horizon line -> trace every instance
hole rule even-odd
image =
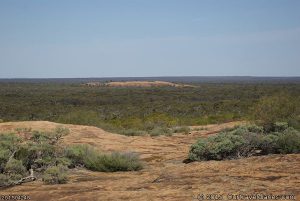
[[[112,76],[94,77],[0,77],[0,79],[90,79],[109,78],[168,78],[191,77],[234,77],[255,78],[300,78],[300,76],[268,76],[270,75],[264,76],[258,76],[240,75],[198,75],[185,75],[183,76]]]

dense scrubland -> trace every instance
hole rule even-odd
[[[188,134],[191,129],[187,126],[227,122],[238,120],[246,120],[252,124],[222,131],[220,134],[198,139],[196,143],[192,145],[188,157],[188,161],[218,160],[233,159],[258,155],[300,153],[300,84],[248,84],[244,83],[210,84],[199,84],[192,88],[160,87],[141,88],[123,87],[112,88],[102,87],[90,87],[77,84],[61,84],[45,83],[41,84],[27,83],[1,83],[0,88],[0,121],[46,120],[63,123],[97,126],[110,131],[126,135],[171,135],[175,133],[183,133]],[[76,167],[82,167],[95,171],[113,172],[118,171],[134,171],[142,169],[142,164],[137,156],[131,153],[101,153],[91,146],[84,144],[72,145],[67,147],[60,144],[60,139],[69,133],[68,129],[60,128],[47,133],[20,128],[13,133],[1,133],[0,138],[0,186],[10,186],[21,183],[27,179],[41,178],[47,184],[67,183],[67,170]],[[31,175],[33,170],[36,176]]]
[[[120,87],[116,88],[98,87],[89,87],[78,84],[32,83],[1,83],[0,88],[0,120],[5,121],[42,120],[47,120],[56,122],[86,125],[91,125],[103,128],[107,130],[126,135],[141,135],[147,133],[155,135],[159,134],[170,133],[172,128],[190,125],[201,125],[239,120],[247,120],[259,117],[265,114],[269,114],[267,107],[260,108],[262,104],[277,108],[283,111],[275,111],[275,113],[288,113],[277,117],[274,121],[283,118],[290,121],[289,123],[299,128],[298,120],[294,117],[290,119],[289,115],[299,113],[299,104],[300,84],[265,84],[261,83],[255,84],[239,83],[199,84],[192,88],[160,87],[142,88]],[[277,106],[273,104],[282,104]],[[279,103],[275,98],[279,99]]]

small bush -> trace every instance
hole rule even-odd
[[[150,131],[149,134],[152,136],[167,135],[171,135],[172,133],[170,129],[166,127],[156,127]]]
[[[21,138],[20,138],[13,133],[3,133],[5,134],[0,134],[0,149],[9,150],[11,153],[18,148],[21,141]]]
[[[252,125],[247,125],[246,128],[249,132],[256,133],[263,133],[264,130],[262,126]]]
[[[73,145],[69,147],[66,151],[66,155],[72,162],[72,166],[82,165],[88,169],[95,171],[113,172],[118,171],[130,171],[139,170],[143,167],[137,156],[129,153],[125,154],[118,153],[106,154],[102,154],[92,147],[88,145],[80,145]]]
[[[70,132],[70,130],[69,129],[64,127],[59,126],[57,127],[56,127],[52,134],[55,140],[57,140],[64,136],[68,135]]]
[[[22,161],[14,159],[12,159],[8,162],[7,162],[5,167],[4,170],[7,173],[14,174],[25,175],[26,173],[26,168],[23,166]]]
[[[283,134],[279,135],[278,138],[277,142],[278,148],[280,153],[285,154],[296,153],[300,153],[300,132],[294,129],[291,128],[284,130]]]
[[[35,159],[33,163],[32,162],[32,167],[37,168],[37,171],[42,171],[46,170],[49,166],[57,165],[56,164],[55,162],[56,162],[55,158],[48,156],[44,157]]]
[[[61,127],[57,127],[51,132],[47,132],[33,131],[32,134],[31,140],[35,142],[40,144],[43,143],[53,144],[57,143],[59,139],[60,139],[64,136],[69,134],[69,132],[70,132],[68,128]]]
[[[8,186],[12,184],[12,181],[11,181],[9,176],[5,174],[0,174],[0,187],[4,187]]]
[[[29,169],[32,161],[29,154],[30,154],[29,152],[29,148],[27,144],[22,144],[24,145],[21,145],[19,149],[16,152],[14,156],[15,159],[22,161],[23,165],[28,169]]]
[[[263,137],[259,139],[259,145],[257,147],[260,151],[261,149],[261,154],[265,155],[274,153],[278,153],[278,135],[273,134],[269,134],[267,135],[263,135]]]
[[[0,187],[6,187],[15,185],[15,181],[16,182],[22,178],[22,175],[18,174],[0,174]]]
[[[72,162],[69,158],[65,157],[60,157],[55,159],[55,163],[56,165],[60,165],[64,166],[69,167],[72,165]]]
[[[31,165],[37,166],[35,167],[44,169],[48,166],[51,165],[56,156],[56,147],[50,144],[46,143],[42,143],[40,144],[30,144],[28,147],[28,152],[27,159]]]
[[[142,169],[142,165],[138,158],[135,154],[129,153],[124,154],[118,153],[113,153],[111,154],[106,154],[98,156],[96,160],[91,161],[87,159],[86,164],[87,168],[96,171],[110,172],[123,171],[136,171]]]
[[[20,179],[24,177],[24,175],[18,174],[9,174],[10,180],[11,182],[15,182],[20,180]]]
[[[4,149],[0,147],[0,172],[4,171],[2,170],[4,167],[10,156],[11,152],[9,150],[5,149]]]
[[[193,145],[192,146],[189,155],[189,159],[193,161],[196,160],[221,160],[227,158],[235,158],[239,157],[242,153],[243,147],[246,143],[244,139],[240,136],[231,134],[227,135],[223,133],[223,134],[207,137],[209,138],[201,138]]]
[[[193,161],[198,160],[198,161],[205,160],[215,160],[230,159],[242,157],[248,157],[257,154],[261,155],[283,153],[281,154],[296,153],[300,153],[300,132],[292,128],[287,128],[286,123],[277,123],[279,124],[274,124],[275,132],[264,133],[266,132],[262,127],[252,126],[240,126],[233,129],[228,129],[215,136],[210,136],[207,138],[201,138],[193,145],[191,147],[189,154],[189,159]]]
[[[53,166],[46,169],[42,178],[43,182],[47,184],[63,184],[67,182],[67,176],[66,172],[67,168],[63,166]]]
[[[273,126],[274,126],[274,132],[282,132],[286,130],[286,128],[287,130],[289,126],[287,122],[275,122]]]
[[[80,166],[85,165],[85,160],[87,160],[87,158],[95,158],[98,156],[98,152],[95,149],[89,145],[85,144],[77,144],[67,147],[65,156],[70,159],[73,167],[78,165]]]
[[[70,131],[68,128],[60,126],[57,126],[54,131],[54,133],[65,135],[67,135],[71,132]]]
[[[129,136],[142,136],[147,134],[147,132],[145,131],[133,129],[125,129],[127,130],[123,130],[121,133],[121,134]]]

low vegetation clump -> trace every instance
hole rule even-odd
[[[172,130],[167,127],[154,127],[153,129],[149,131],[150,136],[154,136],[165,135],[170,135],[172,134]]]
[[[194,161],[213,160],[234,159],[243,157],[247,157],[255,155],[280,154],[300,153],[300,132],[292,127],[288,127],[288,123],[274,123],[273,127],[271,132],[268,131],[266,132],[263,127],[257,126],[241,126],[231,129],[225,130],[219,134],[205,138],[200,138],[196,143],[192,145],[189,154],[189,160]]]
[[[120,133],[127,136],[142,136],[147,135],[147,132],[142,130],[130,129],[126,129],[128,130],[124,130]]]
[[[63,166],[49,166],[45,171],[42,177],[42,180],[47,184],[62,184],[67,183],[67,167]]]
[[[35,180],[41,178],[44,183],[49,184],[62,184],[67,182],[67,172],[69,168],[73,168],[78,166],[82,166],[88,169],[95,171],[113,172],[118,171],[132,171],[139,170],[143,167],[137,155],[129,153],[120,153],[104,154],[99,152],[91,146],[85,145],[74,145],[67,147],[63,146],[61,142],[62,138],[69,133],[68,129],[60,127],[51,132],[47,132],[33,131],[29,129],[22,128],[16,129],[17,134],[13,133],[0,133],[0,187],[7,187]]]
[[[83,166],[89,170],[98,171],[108,172],[125,171],[134,171],[142,169],[142,164],[136,155],[132,153],[117,153],[117,152],[109,154],[103,154],[98,151],[90,145],[82,144],[77,145],[73,145],[67,148],[66,152],[66,156],[71,159],[73,167],[78,166]]]

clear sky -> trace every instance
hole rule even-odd
[[[256,76],[300,76],[300,0],[167,0],[0,0],[0,78],[9,78],[79,77],[166,76],[225,76],[229,75]]]

